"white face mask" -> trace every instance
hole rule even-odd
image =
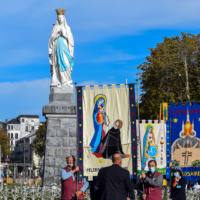
[[[68,164],[68,166],[73,167],[73,164]]]

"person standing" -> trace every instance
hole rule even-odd
[[[96,184],[96,188],[99,190],[99,194],[100,200],[127,200],[128,194],[129,193],[133,191],[131,183],[129,171],[121,167],[122,162],[122,158],[121,154],[117,153],[115,153],[112,158],[113,165],[102,169],[99,171]]]
[[[162,200],[162,192],[163,176],[162,174],[156,171],[157,165],[156,161],[154,160],[150,160],[148,163],[149,170],[146,174],[143,172],[141,173],[142,177],[142,178],[140,181],[138,186],[139,192],[141,199],[146,200]],[[144,187],[144,192],[142,192],[143,190],[143,185]]]
[[[75,200],[77,196],[78,200],[82,200],[83,198],[83,194],[88,187],[89,185],[89,184],[84,177],[83,182],[83,183],[80,181],[78,181],[78,192],[77,189],[77,177],[76,172],[79,171],[79,167],[77,166],[75,166],[75,160],[74,156],[70,156],[66,158],[67,165],[68,166],[62,169],[61,170],[61,186],[62,184],[61,191],[61,200]]]
[[[180,167],[176,167],[173,169],[174,175],[172,182],[171,189],[170,199],[173,200],[186,200],[186,196],[185,189],[187,183],[186,179],[182,177],[182,169]],[[172,164],[171,161],[169,165],[171,168]]]

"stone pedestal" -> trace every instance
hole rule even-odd
[[[43,106],[43,114],[47,120],[46,143],[45,156],[44,179],[45,185],[48,186],[55,181],[58,184],[60,184],[60,170],[66,166],[66,157],[73,154],[76,158],[76,107],[74,103],[74,99],[73,88],[67,88],[63,89],[55,88],[51,88],[50,98],[50,104]]]

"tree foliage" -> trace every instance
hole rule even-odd
[[[146,119],[157,119],[160,107],[160,103],[165,102],[176,102],[195,101],[200,99],[200,34],[196,36],[192,34],[181,33],[181,37],[176,36],[169,38],[165,37],[163,43],[158,43],[155,48],[150,48],[150,55],[146,57],[146,61],[137,67],[143,72],[139,74],[140,76],[142,93],[141,98],[140,110],[141,118]]]
[[[172,168],[173,166],[173,168],[180,165],[180,161],[176,160],[173,160]]]
[[[11,149],[10,143],[10,139],[4,131],[4,129],[2,128],[0,128],[0,142],[2,153],[2,155],[6,155],[10,156],[11,154],[10,147]]]
[[[195,168],[200,167],[200,160],[196,160],[192,162],[192,166]]]
[[[45,148],[45,140],[46,126],[44,125],[40,125],[38,130],[36,132],[36,137],[33,142],[32,145],[33,150],[38,156],[42,157],[44,156]]]

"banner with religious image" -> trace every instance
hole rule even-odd
[[[136,124],[135,94],[135,88],[134,84],[130,84],[126,85],[122,84],[121,85],[103,86],[96,86],[92,87],[88,86],[83,87],[79,86],[77,88],[77,114],[78,148],[78,162],[80,169],[79,178],[86,176],[96,176],[101,168],[112,165],[112,156],[115,152],[121,154],[122,158],[122,167],[128,170],[134,179],[137,177],[137,147]]]
[[[148,171],[148,162],[151,160],[156,160],[157,164],[157,171],[163,174],[166,174],[166,125],[164,121],[160,121],[156,120],[152,121],[151,120],[145,121],[147,120],[142,120],[142,122],[136,125],[140,126],[140,137],[142,137],[138,140],[142,142],[138,144],[138,173],[140,173],[142,169],[146,171]],[[142,156],[140,156],[140,145],[141,143],[141,150]],[[139,132],[137,132],[137,135],[139,139]],[[142,167],[141,169],[141,165],[142,163]]]
[[[181,102],[176,107],[173,102],[168,108],[168,112],[167,131],[167,168],[171,159],[173,161],[173,165],[181,167],[183,171],[183,176],[188,180],[194,180],[199,179],[200,175],[200,106],[197,102],[193,102],[193,105],[190,105],[190,102],[186,102],[186,105],[183,106]],[[167,178],[170,178],[170,167],[167,170]],[[171,146],[171,151],[169,150]]]

